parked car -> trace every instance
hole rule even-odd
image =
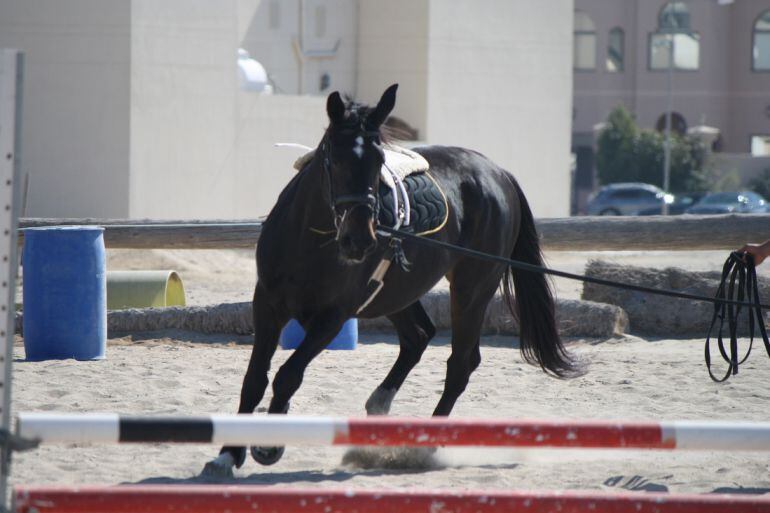
[[[700,193],[686,193],[676,194],[673,203],[669,204],[668,209],[668,215],[679,215],[684,213],[689,208],[695,205],[706,193],[698,192]],[[640,211],[639,215],[662,215],[662,205],[657,205]]]
[[[661,189],[651,184],[639,183],[617,183],[602,187],[588,202],[587,211],[588,215],[636,215],[643,210],[654,207],[660,207],[664,201],[669,204],[674,203],[675,199],[673,195],[664,193]]]
[[[751,191],[740,191],[736,192],[719,192],[707,194],[696,204],[686,210],[686,213],[693,214],[715,214],[738,213],[767,213],[770,209],[767,200],[760,195]]]

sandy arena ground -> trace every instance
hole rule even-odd
[[[645,340],[631,335],[607,340],[571,340],[568,347],[589,365],[587,375],[568,381],[556,380],[523,362],[510,337],[486,337],[482,344],[482,362],[452,414],[459,417],[534,417],[538,418],[770,420],[770,363],[760,344],[736,377],[721,385],[710,382],[703,361],[703,340]],[[336,447],[288,447],[284,458],[273,467],[261,467],[249,459],[230,482],[324,486],[525,489],[592,489],[652,491],[770,493],[770,453],[547,450],[439,449],[433,457],[417,460],[397,455],[373,468],[341,463],[347,449]],[[197,414],[234,412],[250,349],[249,339],[165,331],[109,340],[107,359],[93,362],[60,361],[25,362],[22,344],[17,344],[14,365],[14,411],[116,412],[128,414]],[[197,474],[219,449],[211,446],[49,446],[14,456],[12,483],[198,483]],[[293,413],[348,416],[364,414],[364,402],[395,360],[398,351],[395,334],[364,335],[356,351],[326,351],[310,365],[302,387],[292,402]],[[110,251],[110,269],[175,269],[182,274],[191,304],[249,300],[255,275],[251,252]],[[441,393],[449,350],[447,334],[436,338],[394,401],[393,414],[428,416]],[[727,254],[706,252],[685,255],[649,253],[608,253],[600,256],[616,261],[653,266],[680,265],[696,270],[717,270]],[[549,265],[577,273],[593,255],[551,254]],[[579,297],[579,285],[557,282],[561,297]],[[277,369],[290,353],[278,351],[272,368]]]

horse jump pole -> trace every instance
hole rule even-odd
[[[117,414],[83,414],[19,413],[17,434],[25,438],[38,440],[42,443],[204,443],[232,445],[350,445],[430,447],[441,446],[482,446],[690,450],[770,451],[770,423],[683,421],[661,422],[563,421],[468,419],[433,418],[408,419],[380,416],[357,418],[313,417],[284,415],[218,415],[195,417],[144,416],[121,416]]]
[[[529,513],[582,513],[588,511],[623,513],[722,513],[733,511],[745,513],[770,513],[770,497],[710,494],[706,495],[676,495],[657,493],[602,493],[567,491],[559,492],[415,490],[409,491],[271,487],[236,485],[124,485],[112,487],[16,487],[15,492],[15,512],[20,513],[153,513],[181,511],[188,513],[211,513],[225,511],[233,513],[308,513],[333,512],[380,513],[392,511],[403,513],[463,513],[467,512],[490,513],[525,511]]]

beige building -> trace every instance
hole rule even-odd
[[[689,0],[668,2],[664,0],[575,0],[573,123],[572,145],[577,158],[575,182],[582,199],[594,186],[593,149],[596,125],[604,121],[615,106],[622,104],[634,113],[641,127],[662,129],[668,102],[668,68],[672,62],[671,83],[673,128],[681,131],[704,125],[719,129],[719,138],[713,147],[717,152],[770,155],[770,0]],[[669,60],[669,43],[673,38],[673,61]]]
[[[296,142],[315,147],[325,128],[325,95],[338,89],[364,102],[373,102],[393,82],[401,83],[395,115],[417,129],[421,142],[462,145],[482,151],[518,176],[538,216],[564,216],[569,207],[572,26],[573,0],[397,0],[386,2],[365,0],[0,0],[0,47],[20,48],[27,54],[22,135],[23,155],[22,172],[29,176],[27,216],[139,218],[253,218],[267,213],[291,174],[296,150],[273,148],[274,142]],[[240,90],[236,61],[240,47],[248,51],[267,70],[275,95]]]

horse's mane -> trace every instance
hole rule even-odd
[[[342,123],[341,128],[344,129],[348,128],[353,129],[358,128],[361,124],[361,120],[367,117],[375,109],[372,107],[354,100],[349,95],[345,95],[344,100],[346,107],[345,121]],[[386,144],[396,143],[397,138],[393,130],[384,123],[375,129],[377,129],[381,143]],[[366,128],[369,129],[375,128],[367,126]]]

